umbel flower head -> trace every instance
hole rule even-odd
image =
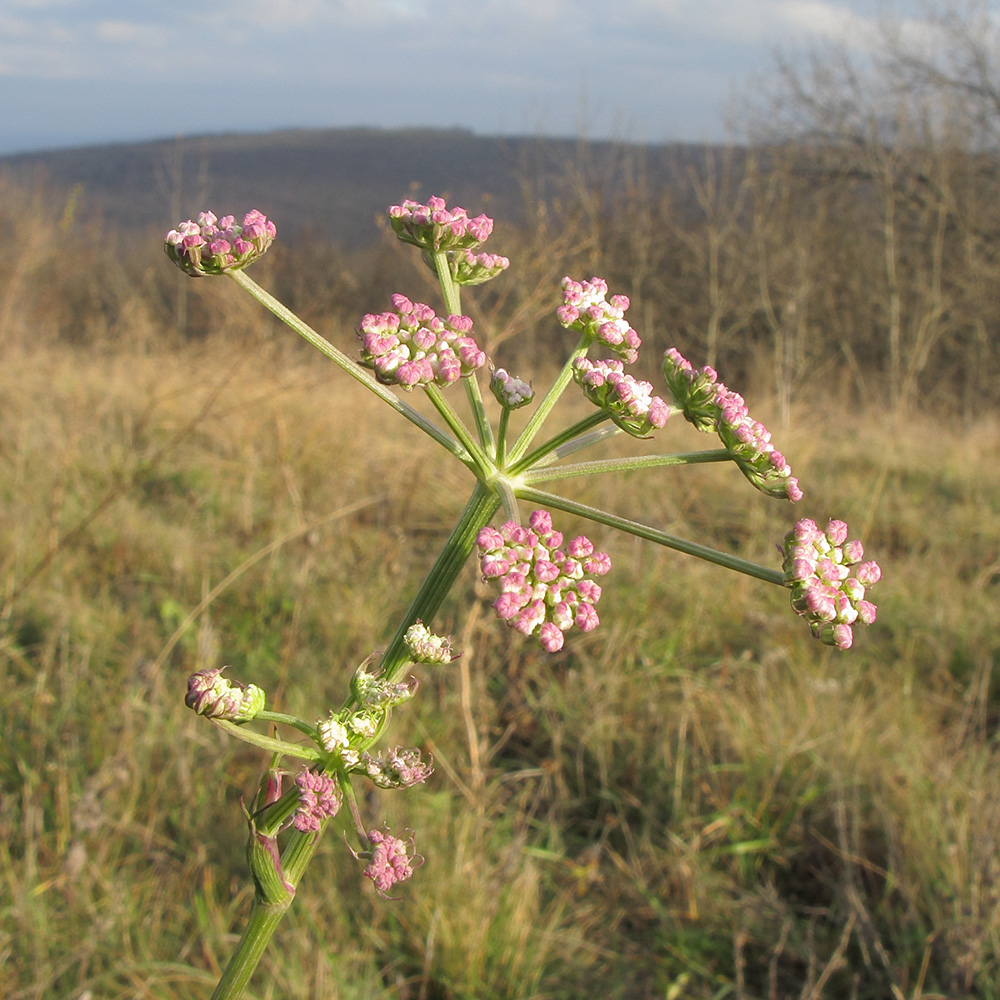
[[[254,684],[244,686],[241,682],[231,682],[221,674],[225,667],[201,670],[188,678],[188,687],[184,703],[198,714],[213,719],[241,723],[251,720],[265,707],[265,692]]]
[[[405,644],[414,662],[435,665],[448,663],[457,658],[458,654],[453,653],[451,636],[439,636],[431,632],[429,628],[418,619],[414,624],[409,627],[404,637]]]
[[[786,582],[791,588],[792,608],[808,621],[813,635],[825,643],[846,650],[853,644],[853,625],[857,623],[870,624],[876,620],[877,606],[866,600],[866,589],[881,580],[881,569],[875,561],[862,562],[864,554],[862,543],[857,540],[847,541],[848,528],[845,522],[831,519],[823,531],[810,519],[801,519],[785,537],[783,568]]]
[[[462,250],[448,251],[449,267],[456,283],[463,286],[472,286],[482,284],[497,277],[509,267],[509,259],[503,256],[487,253],[476,254],[470,249]]]
[[[590,401],[606,412],[615,423],[629,434],[638,437],[648,436],[653,430],[664,426],[670,414],[669,406],[662,398],[652,395],[652,385],[648,382],[637,379],[623,371],[623,363],[615,360],[595,361],[582,357],[574,360],[573,371],[574,378]]]
[[[391,206],[388,210],[390,225],[400,240],[428,251],[470,250],[476,248],[488,238],[493,228],[493,220],[484,214],[471,219],[464,208],[457,207],[449,211],[443,198],[432,196],[425,205],[412,200],[404,200],[402,204]]]
[[[376,786],[387,789],[410,787],[416,784],[425,782],[433,772],[432,763],[423,761],[419,748],[402,748],[396,747],[373,756],[366,752],[362,754],[360,769]]]
[[[337,815],[343,797],[335,779],[321,772],[305,769],[297,776],[296,783],[299,789],[299,802],[292,820],[294,827],[301,832],[314,832],[319,830],[324,819]]]
[[[608,289],[607,282],[597,277],[582,282],[576,281],[567,276],[562,280],[562,293],[563,303],[557,310],[558,321],[566,328],[574,330],[609,348],[623,361],[630,364],[636,362],[642,339],[623,317],[630,303],[628,296],[617,294],[606,300]]]
[[[595,607],[602,593],[601,586],[584,574],[603,575],[611,569],[611,560],[607,554],[595,551],[589,539],[581,535],[564,546],[562,533],[553,530],[551,516],[544,509],[532,512],[528,528],[509,520],[499,530],[488,526],[481,529],[477,536],[483,580],[499,579],[502,593],[493,606],[500,618],[524,635],[536,635],[543,648],[550,652],[560,651],[564,643],[564,633],[574,626],[585,632],[593,630],[600,623]]]
[[[392,296],[393,311],[377,314],[366,314],[361,321],[359,335],[362,340],[362,362],[374,370],[377,379],[386,384],[396,384],[408,389],[416,385],[448,385],[462,377],[466,377],[485,364],[486,356],[471,335],[472,321],[469,317],[452,315],[445,319],[438,317],[429,305],[413,302],[399,293]]]
[[[217,275],[229,270],[243,269],[264,254],[276,236],[276,225],[256,209],[245,214],[242,225],[236,224],[234,216],[228,215],[220,219],[210,212],[201,212],[196,221],[188,220],[166,234],[164,247],[167,254],[176,265],[191,276]]]
[[[412,698],[416,692],[419,682],[412,677],[405,681],[390,682],[384,675],[380,667],[369,669],[380,657],[381,653],[375,653],[364,661],[357,669],[351,682],[351,692],[362,708],[382,707],[389,708],[399,705]]]
[[[413,835],[406,839],[394,837],[387,829],[371,829],[367,834],[372,850],[355,854],[356,858],[369,858],[370,860],[363,872],[364,877],[372,879],[378,894],[388,899],[393,899],[387,894],[393,885],[407,881],[412,875],[415,869],[424,863],[424,858],[416,853]]]
[[[803,494],[788,462],[771,442],[771,435],[765,426],[751,417],[743,397],[729,389],[719,380],[715,370],[707,366],[697,370],[674,348],[670,348],[664,355],[663,370],[669,390],[688,421],[704,432],[715,431],[743,474],[754,487],[768,495],[797,502]]]

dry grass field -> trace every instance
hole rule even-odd
[[[599,540],[616,561],[602,600],[602,627],[551,658],[494,620],[470,564],[437,623],[466,653],[456,665],[426,671],[418,698],[397,713],[394,738],[430,749],[438,768],[427,787],[365,799],[366,819],[414,829],[426,861],[396,903],[370,893],[336,829],[329,832],[251,989],[252,997],[434,1000],[506,998],[867,998],[996,997],[1000,973],[1000,789],[996,742],[1000,615],[1000,425],[989,415],[965,422],[838,403],[793,402],[786,424],[765,395],[748,393],[755,412],[772,427],[808,493],[795,515],[844,517],[883,567],[878,620],[846,655],[814,643],[779,589],[607,532]],[[184,679],[194,670],[229,662],[236,677],[263,685],[272,705],[307,716],[341,699],[353,667],[387,639],[471,489],[471,478],[321,359],[282,350],[264,333],[241,340],[233,333],[171,349],[74,347],[54,342],[9,344],[0,373],[0,995],[15,1000],[208,997],[251,901],[239,800],[251,794],[268,760],[183,708]],[[573,494],[767,564],[795,514],[749,490],[733,468],[708,466],[594,480]],[[660,437],[682,448],[686,429],[670,423]]]

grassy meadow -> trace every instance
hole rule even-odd
[[[329,833],[251,989],[256,998],[880,997],[995,996],[1000,966],[1000,787],[995,736],[1000,591],[1000,426],[822,410],[795,407],[780,439],[807,491],[801,514],[843,516],[883,564],[878,620],[846,655],[812,641],[778,589],[624,537],[599,536],[616,561],[601,604],[603,627],[551,658],[494,620],[470,564],[437,625],[454,633],[466,656],[448,668],[426,669],[418,698],[396,714],[394,738],[431,750],[438,768],[428,787],[365,799],[366,819],[414,829],[426,860],[397,903],[375,898],[337,832]],[[0,767],[0,994],[11,1000],[208,997],[250,905],[241,808],[266,765],[265,754],[227,737],[183,707],[184,678],[195,669],[230,662],[233,676],[265,686],[272,704],[307,717],[340,700],[353,667],[388,637],[473,484],[464,469],[434,464],[433,447],[320,359],[226,340],[155,353],[41,347],[10,350],[0,375],[0,535],[5,603],[0,644],[3,755]],[[753,494],[731,467],[704,467],[590,481],[572,494],[767,563],[791,518],[788,506]],[[683,448],[688,429],[671,423],[660,437]],[[762,398],[754,412],[781,425]]]
[[[518,279],[466,293],[491,355],[544,389],[566,350],[554,319],[560,276],[602,274],[630,296],[649,365],[674,341],[698,364],[711,359],[773,433],[807,493],[796,509],[753,492],[734,468],[714,464],[568,482],[566,494],[771,566],[781,563],[775,546],[797,517],[842,517],[883,567],[878,621],[844,654],[813,641],[781,589],[560,516],[563,531],[587,530],[615,562],[600,605],[602,626],[551,657],[497,621],[471,562],[435,623],[465,654],[448,668],[425,668],[417,698],[396,712],[391,740],[432,753],[437,771],[425,787],[363,798],[365,822],[412,830],[425,862],[394,903],[377,898],[343,843],[344,814],[333,822],[249,991],[254,1000],[648,1000],[916,1000],[1000,997],[1000,771],[996,768],[1000,650],[1000,423],[996,411],[996,269],[981,233],[942,224],[922,200],[904,220],[898,185],[899,233],[881,228],[879,200],[845,171],[824,189],[778,162],[757,193],[705,188],[703,218],[640,191],[617,213],[611,196],[553,206],[520,229],[498,225],[497,248],[520,264]],[[41,188],[28,192],[0,181],[0,530],[0,996],[9,1000],[185,1000],[208,997],[241,931],[252,898],[240,801],[252,795],[269,760],[183,707],[187,675],[220,664],[267,691],[269,706],[312,719],[341,703],[356,665],[387,642],[474,486],[466,470],[282,328],[226,279],[191,282],[169,268],[155,235],[127,240]],[[347,350],[361,312],[385,308],[387,289],[430,295],[391,239],[360,254],[317,244],[286,255],[281,244],[251,273]],[[713,445],[675,417],[647,448],[680,451]],[[587,405],[568,392],[560,413],[582,415]],[[943,246],[959,233],[966,258]]]

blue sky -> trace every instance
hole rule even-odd
[[[359,125],[467,127],[480,133],[578,135],[646,141],[726,139],[725,110],[772,66],[776,47],[790,52],[829,41],[863,52],[873,42],[880,12],[913,13],[917,0],[614,0],[202,0],[156,0],[4,0],[0,8],[0,153],[214,132]]]

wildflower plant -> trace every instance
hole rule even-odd
[[[243,272],[276,238],[275,224],[254,210],[239,224],[206,212],[166,234],[165,251],[188,275],[226,275],[353,378],[438,443],[447,459],[465,465],[476,481],[455,527],[385,649],[356,668],[343,704],[311,721],[267,709],[263,690],[223,678],[219,668],[190,677],[186,704],[232,734],[271,753],[272,761],[248,815],[248,857],[257,893],[246,930],[214,993],[215,1000],[241,996],[331,819],[347,814],[359,847],[348,847],[379,895],[391,899],[422,862],[412,832],[397,838],[384,826],[366,829],[357,806],[355,783],[369,782],[382,789],[404,789],[426,782],[434,769],[417,748],[377,746],[397,709],[416,694],[419,669],[444,669],[457,655],[448,638],[434,634],[430,623],[474,551],[483,581],[497,588],[493,607],[499,619],[552,654],[564,649],[568,637],[597,629],[603,581],[612,579],[612,558],[584,534],[567,539],[554,523],[552,511],[567,513],[789,589],[793,611],[805,618],[814,637],[841,650],[852,646],[855,626],[876,620],[868,590],[882,575],[841,521],[831,520],[823,531],[810,519],[800,519],[785,536],[781,568],[766,567],[543,489],[546,482],[632,470],[732,462],[756,490],[794,503],[803,497],[797,479],[765,427],[751,417],[742,396],[727,388],[710,367],[697,369],[672,347],[662,361],[668,399],[625,370],[637,360],[642,338],[625,317],[630,302],[601,279],[564,279],[554,318],[577,338],[558,375],[539,400],[531,382],[490,364],[461,305],[460,290],[504,275],[510,261],[480,248],[493,232],[493,221],[431,197],[425,205],[409,200],[388,209],[390,225],[400,240],[417,248],[438,279],[443,303],[437,308],[396,293],[389,309],[359,319],[359,364],[312,329]],[[678,415],[719,439],[719,449],[570,463],[568,457],[618,435],[655,437]],[[540,433],[559,399],[575,383],[595,412],[547,438]],[[405,400],[415,389],[427,395],[442,424],[426,418]],[[491,424],[481,393],[480,376],[499,405],[499,419]],[[529,406],[533,409],[520,433],[511,440],[510,413]],[[257,731],[259,725],[296,731],[298,742]],[[453,404],[460,382],[472,424],[463,419]]]

